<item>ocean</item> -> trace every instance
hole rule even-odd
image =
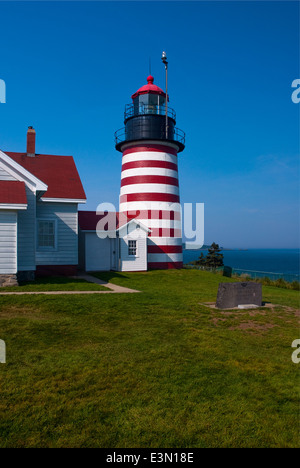
[[[288,281],[300,280],[300,249],[250,249],[248,250],[223,250],[222,252],[224,256],[224,265],[232,267],[237,273],[249,273],[249,275],[255,277],[267,276],[272,279],[276,279],[282,277]],[[185,264],[197,259],[200,256],[201,250],[183,250],[183,260]],[[205,249],[202,254],[206,255],[207,251]]]

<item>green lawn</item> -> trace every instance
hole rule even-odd
[[[0,364],[0,447],[144,447],[159,448],[234,447],[299,447],[299,367],[291,361],[293,339],[300,338],[299,321],[299,291],[263,286],[263,300],[279,305],[272,308],[224,311],[212,310],[199,303],[215,301],[219,282],[230,280],[211,273],[192,270],[140,273],[109,273],[98,275],[120,285],[140,290],[142,294],[117,294],[61,296],[0,296],[0,338],[7,344],[7,364]]]
[[[0,292],[19,292],[58,291],[80,291],[109,290],[106,287],[92,283],[90,283],[83,279],[72,278],[61,276],[55,276],[51,277],[46,277],[40,278],[35,281],[31,281],[23,282],[18,286],[13,286],[2,288],[1,287]]]

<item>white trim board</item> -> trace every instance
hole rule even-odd
[[[28,206],[27,204],[6,204],[0,203],[0,210],[26,210]]]
[[[42,197],[41,196],[40,201],[44,202],[55,203],[67,203],[80,204],[84,204],[86,203],[86,199],[77,199],[59,198],[50,198]]]

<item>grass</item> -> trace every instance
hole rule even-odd
[[[237,275],[236,274],[232,275],[232,277],[239,281],[252,281],[263,284],[263,285],[279,287],[280,288],[291,289],[300,291],[300,285],[299,281],[293,281],[291,282],[286,280],[282,278],[278,278],[275,280],[273,280],[268,277],[261,277],[253,278],[246,274],[244,275]]]
[[[79,279],[66,277],[62,276],[55,276],[51,277],[47,277],[39,278],[34,281],[21,282],[19,286],[14,286],[4,287],[0,289],[0,293],[3,292],[19,292],[58,291],[82,291],[109,290],[106,287],[92,283],[90,283],[83,279]]]
[[[274,308],[222,311],[209,309],[199,303],[215,301],[219,281],[232,281],[207,272],[191,270],[142,272],[140,273],[101,273],[98,277],[144,292],[140,294],[120,294],[81,296],[17,296],[0,298],[0,336],[7,344],[7,365],[0,365],[0,447],[142,447],[159,448],[234,447],[299,447],[299,367],[291,361],[293,339],[299,338],[299,291],[263,286],[263,300],[277,304]]]
[[[232,278],[236,281],[250,281],[260,283],[264,285],[278,287],[287,289],[300,290],[300,282],[295,280],[291,282],[284,279],[284,278],[280,277],[274,280],[266,276],[262,277],[252,277],[248,274],[242,273],[243,274],[233,273]],[[199,269],[202,271],[210,271],[216,274],[223,276],[223,266],[216,269],[201,267],[195,265],[195,262],[191,262],[188,264],[184,265],[184,269]]]

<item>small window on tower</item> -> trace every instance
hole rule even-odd
[[[137,241],[135,240],[129,240],[128,245],[128,255],[131,256],[136,256],[137,254]]]

